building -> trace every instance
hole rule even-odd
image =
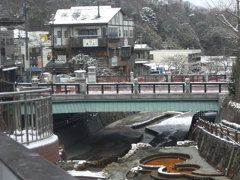
[[[51,46],[51,40],[49,40],[49,32],[45,31],[38,31],[28,32],[28,39],[29,37],[28,44],[28,55],[29,59],[26,59],[26,46],[25,35],[25,31],[18,30],[14,30],[14,34],[15,54],[15,61],[22,65],[23,68],[22,71],[24,75],[23,80],[24,81],[30,82],[32,78],[36,77],[40,77],[42,72],[45,70],[46,65],[50,60],[52,55]]]
[[[60,64],[65,65],[69,59],[80,53],[89,55],[97,59],[101,63],[105,63],[109,67],[128,75],[134,68],[134,33],[133,35],[134,24],[132,20],[128,20],[121,8],[113,8],[110,6],[87,6],[85,7],[73,7],[69,9],[59,9],[56,13],[54,19],[50,22],[52,38],[53,57],[56,65]]]
[[[0,27],[0,49],[1,53],[0,60],[0,81],[16,82],[16,75],[18,67],[16,66],[14,58],[14,50],[13,31],[1,26]]]
[[[156,72],[158,71],[164,73],[175,73],[179,74],[184,73],[190,73],[188,72],[192,70],[190,69],[189,68],[193,65],[189,64],[192,63],[193,59],[201,56],[201,49],[188,49],[184,50],[153,50],[149,53],[153,55],[153,60],[151,64],[149,64],[151,67],[151,71],[155,73]],[[184,71],[181,70],[185,69],[184,70]]]
[[[146,44],[135,44],[134,48],[135,60],[135,64],[134,71],[136,75],[149,75],[151,70],[151,67],[147,64],[151,63],[151,60],[153,60],[153,56],[150,54],[150,50],[152,50],[153,49]]]

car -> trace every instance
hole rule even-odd
[[[69,76],[71,75],[64,74],[60,74],[56,76],[60,79],[60,83],[71,83],[75,82],[75,77]]]

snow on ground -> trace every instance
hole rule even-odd
[[[105,179],[109,177],[109,174],[102,172],[97,172],[87,171],[83,171],[69,170],[70,171],[66,171],[71,175],[77,177],[84,177],[88,178],[88,177],[101,179]]]
[[[11,138],[19,143],[23,144],[23,145],[29,149],[31,149],[47,145],[57,141],[58,139],[58,137],[57,136],[53,134],[48,137],[44,137],[40,135],[37,135],[37,134],[36,130],[28,130],[28,141],[27,140],[27,134],[26,130],[20,131],[16,130],[10,137]],[[29,140],[30,142],[31,143],[27,144],[27,143]],[[35,142],[32,142],[30,141],[34,141]]]
[[[188,126],[188,128],[191,124],[192,120],[192,115],[188,116],[184,116],[182,114],[178,115],[163,121],[157,125],[181,125]]]

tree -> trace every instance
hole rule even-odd
[[[240,102],[240,70],[239,72],[240,66],[240,17],[239,0],[235,0],[236,9],[233,9],[235,10],[230,9],[230,6],[217,14],[217,19],[226,27],[230,30],[230,35],[236,38],[237,42],[237,48],[236,46],[237,56],[235,64],[235,65],[232,71],[233,82],[232,83],[234,87],[235,90],[233,91],[235,92],[234,97],[235,101]]]

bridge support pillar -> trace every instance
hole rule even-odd
[[[134,72],[130,72],[130,82],[134,82]]]
[[[204,77],[204,81],[207,82],[209,81],[209,77],[208,73],[205,73]]]
[[[171,74],[168,74],[167,77],[167,82],[171,82],[172,81],[171,78]]]
[[[134,94],[139,94],[138,87],[138,79],[136,79],[138,78],[134,79],[133,83],[134,87]]]
[[[190,93],[190,80],[191,79],[187,78],[185,80],[185,93]]]
[[[82,94],[86,94],[86,80],[85,75],[86,71],[84,70],[77,70],[75,71],[74,72],[76,76],[75,81],[75,82],[80,84],[80,93]]]

